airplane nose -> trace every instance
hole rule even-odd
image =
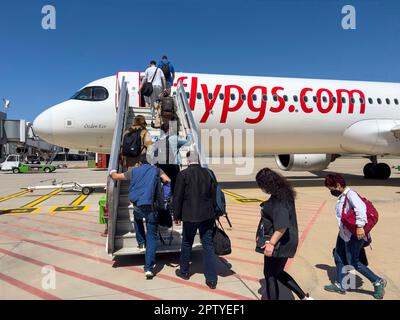
[[[36,135],[38,136],[45,141],[49,143],[53,143],[54,137],[54,131],[52,125],[53,121],[52,120],[52,110],[47,110],[42,113],[34,120],[33,125],[33,129]]]

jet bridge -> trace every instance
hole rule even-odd
[[[144,254],[138,250],[134,227],[133,226],[133,207],[128,198],[129,181],[115,181],[108,176],[107,187],[107,207],[109,215],[108,227],[107,250],[109,254],[114,256],[133,255]],[[138,79],[140,80],[140,73],[121,73],[117,79],[117,114],[109,165],[109,171],[116,170],[123,173],[126,169],[122,165],[120,159],[120,152],[124,133],[130,126],[134,117],[138,115],[142,115],[146,118],[146,122],[150,124],[152,120],[152,113],[150,109],[141,107],[137,92]],[[201,146],[198,128],[193,118],[192,112],[189,106],[183,84],[180,82],[174,97],[177,108],[177,113],[180,125],[179,134],[185,137],[191,132],[193,141],[192,147],[199,153],[199,161],[202,166],[206,167],[206,161]],[[159,226],[159,234],[158,253],[165,252],[179,252],[181,248],[182,234],[182,226],[176,226],[175,223],[171,229]],[[153,139],[157,139],[160,134],[160,129],[154,129],[149,125],[148,129]],[[194,243],[194,250],[201,248],[200,238],[197,236]],[[186,152],[181,152],[183,163],[185,163]]]

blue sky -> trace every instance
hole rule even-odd
[[[167,54],[174,63],[177,71],[212,73],[297,77],[400,82],[400,1],[394,0],[278,0],[214,1],[202,0],[167,0],[130,0],[0,0],[0,98],[6,97],[12,100],[13,105],[8,114],[9,118],[31,120],[46,108],[68,98],[79,88],[93,80],[114,74],[120,70],[143,70],[147,65],[149,60]],[[57,30],[47,32],[41,28],[42,7],[48,4],[54,5],[57,11]],[[352,4],[357,10],[357,30],[345,30],[341,28],[342,6]]]

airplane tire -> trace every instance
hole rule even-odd
[[[84,187],[82,190],[82,194],[85,195],[90,195],[92,192],[93,191],[92,188],[88,187]]]
[[[385,163],[374,164],[372,163],[368,163],[364,168],[363,173],[364,171],[364,177],[367,179],[371,179],[388,180],[391,175],[391,170],[390,166]]]
[[[376,168],[377,174],[378,179],[385,180],[389,179],[389,178],[391,175],[391,169],[389,165],[385,163],[379,163]]]
[[[375,169],[375,164],[371,163],[369,163],[365,165],[363,170],[364,176],[367,179],[374,179],[375,177],[375,171],[377,171],[373,169]]]

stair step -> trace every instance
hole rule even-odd
[[[133,208],[129,208],[126,206],[122,206],[120,205],[118,209],[117,218],[118,222],[120,220],[132,220],[133,218]]]
[[[182,229],[173,230],[171,235],[171,230],[164,228],[160,228],[160,232],[165,242],[165,244],[162,243],[160,239],[158,242],[158,251],[169,250],[175,251],[178,250],[179,252],[181,245],[182,233]],[[131,232],[126,232],[124,233],[120,233],[115,236],[115,245],[117,251],[124,248],[135,248],[136,250],[137,244],[136,237],[135,233]],[[198,234],[195,239],[196,246],[200,244],[200,239]],[[170,246],[170,241],[172,235],[172,241]]]

